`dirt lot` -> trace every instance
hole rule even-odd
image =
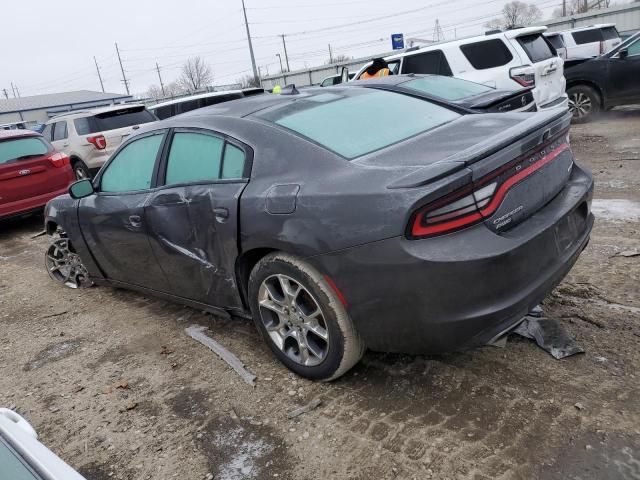
[[[30,238],[42,228],[40,217],[0,224],[0,405],[14,407],[31,421],[45,444],[91,480],[114,479],[235,479],[414,478],[461,479],[526,478],[599,479],[640,478],[640,257],[611,256],[618,252],[640,247],[640,110],[630,109],[572,129],[572,144],[577,158],[593,169],[597,187],[594,210],[598,216],[590,244],[567,279],[544,303],[546,315],[561,319],[587,352],[558,362],[526,339],[512,338],[504,349],[489,347],[466,353],[435,357],[414,357],[368,353],[357,367],[334,384],[312,383],[293,376],[261,345],[251,323],[222,320],[193,310],[121,290],[98,288],[75,291],[55,286],[42,268],[47,237]],[[195,323],[211,327],[209,334],[238,355],[259,379],[253,390],[211,352],[184,334],[184,328]],[[285,413],[317,397],[323,399],[320,408],[289,421]]]

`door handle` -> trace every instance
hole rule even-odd
[[[223,223],[229,218],[229,212],[227,208],[222,207],[218,207],[213,209],[214,214],[218,222]]]
[[[132,226],[137,227],[141,226],[142,220],[141,222],[141,217],[138,215],[133,215],[129,216],[129,221]]]

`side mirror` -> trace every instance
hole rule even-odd
[[[341,72],[341,83],[347,83],[349,80],[349,71],[348,67],[343,66]]]
[[[87,179],[83,179],[75,182],[69,187],[69,192],[70,196],[74,199],[80,199],[92,195],[95,191],[91,180]]]
[[[621,49],[618,54],[620,59],[624,59],[628,57],[628,53],[629,53],[627,48],[623,48],[625,49]]]

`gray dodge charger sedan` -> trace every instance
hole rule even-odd
[[[358,362],[365,350],[415,353],[436,353],[482,346],[510,330],[563,279],[587,243],[594,219],[590,211],[593,183],[590,173],[574,161],[568,138],[570,113],[537,113],[465,114],[455,105],[438,104],[406,94],[376,89],[340,86],[295,91],[288,95],[260,95],[198,110],[154,124],[132,137],[117,150],[93,181],[83,180],[71,185],[70,194],[50,201],[45,213],[46,230],[54,237],[44,259],[51,277],[71,287],[103,284],[128,288],[226,315],[253,318],[262,337],[279,360],[296,373],[312,379],[334,380]]]

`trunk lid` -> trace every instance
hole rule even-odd
[[[523,108],[535,101],[531,88],[527,88],[514,91],[506,90],[493,90],[489,92],[471,97],[468,101],[468,107],[475,109],[481,109],[493,112],[503,112],[523,109]]]
[[[68,168],[56,168],[51,160],[51,156],[57,154],[51,145],[39,136],[32,135],[28,136],[0,140],[0,203],[5,204],[42,195],[65,188],[69,184]]]

